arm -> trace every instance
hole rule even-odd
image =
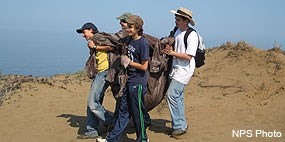
[[[112,47],[108,46],[96,46],[96,50],[99,51],[112,51],[114,49]],[[94,47],[94,46],[93,45],[93,47]]]
[[[132,60],[127,57],[129,56],[123,55],[121,57],[121,64],[126,68],[127,66],[131,66],[139,70],[146,71],[147,71],[148,67],[148,60],[144,60],[143,59],[142,64],[131,61]]]
[[[163,53],[173,56],[177,58],[183,59],[186,60],[191,60],[192,57],[194,57],[185,53],[179,53],[172,50],[172,46],[171,46],[167,44],[164,50],[163,49]]]
[[[99,51],[111,51],[114,49],[110,46],[96,46],[96,50]],[[88,47],[91,49],[93,49],[95,45],[95,44],[91,39],[88,43]]]
[[[148,67],[148,60],[144,60],[143,59],[142,64],[134,62],[131,61],[129,65],[130,66],[131,66],[139,70],[146,71],[147,71]]]
[[[196,53],[197,48],[198,44],[198,37],[196,32],[191,32],[187,39],[187,43],[188,43],[185,53],[176,52],[172,50],[173,48],[172,46],[168,45],[167,44],[165,48],[162,52],[169,55],[174,56],[174,57],[186,60],[191,60],[191,59]]]
[[[148,67],[149,53],[149,47],[148,43],[144,42],[146,43],[143,43],[139,50],[140,50],[139,53],[141,53],[137,56],[140,56],[140,60],[142,61],[138,62],[135,62],[131,61],[131,59],[126,55],[121,56],[121,64],[126,68],[127,66],[131,66],[139,70],[143,71],[147,71]]]

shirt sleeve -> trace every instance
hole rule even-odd
[[[189,35],[187,39],[187,47],[186,54],[193,56],[197,55],[196,54],[196,51],[198,47],[198,36],[196,32],[194,31],[192,31]]]
[[[149,60],[149,44],[145,39],[143,43],[142,41],[142,45],[140,50],[141,50],[140,54],[141,52],[141,61],[145,60]]]

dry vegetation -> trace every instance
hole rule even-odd
[[[243,41],[236,43],[228,42],[218,47],[207,49],[206,60],[206,65],[196,70],[194,75],[187,87],[185,93],[185,107],[187,120],[190,125],[190,131],[180,141],[184,142],[193,141],[285,141],[285,120],[285,108],[284,104],[285,98],[285,52],[278,47],[267,50],[261,50]],[[84,130],[85,121],[86,101],[90,86],[90,80],[86,78],[82,70],[76,74],[68,75],[57,75],[50,77],[39,77],[12,75],[0,75],[0,106],[0,120],[0,139],[6,141],[70,141],[74,142],[77,134]],[[150,113],[153,120],[153,124],[147,131],[151,141],[177,141],[164,134],[165,130],[170,130],[171,126],[170,118],[166,101],[164,101]],[[281,131],[284,137],[277,139],[251,139],[245,138],[235,139],[231,137],[231,129],[260,129]],[[131,141],[136,137],[132,127],[130,127],[122,137],[122,141]],[[108,109],[114,107],[114,100],[110,92],[107,92],[105,104]],[[10,127],[15,125],[16,129]],[[25,119],[18,118],[23,116]]]

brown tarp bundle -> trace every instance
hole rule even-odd
[[[171,46],[174,41],[174,38],[169,37],[165,38],[159,40],[159,39],[153,40],[156,38],[145,34],[144,37],[149,41],[152,52],[150,52],[150,59],[148,71],[149,74],[148,79],[148,92],[144,99],[145,101],[145,107],[147,111],[149,111],[156,107],[163,99],[164,96],[167,90],[169,84],[168,80],[169,74],[171,67],[171,58],[167,55],[161,52],[164,48],[166,44],[170,44]]]
[[[150,58],[148,72],[149,73],[148,80],[148,92],[145,96],[144,101],[145,99],[145,107],[147,111],[149,111],[156,107],[163,99],[169,84],[168,79],[169,74],[171,67],[171,58],[167,55],[162,53],[161,50],[165,48],[165,44],[170,44],[171,46],[174,41],[174,37],[168,37],[161,39],[145,34],[143,36],[147,39],[150,44]],[[96,45],[104,45],[113,47],[115,49],[109,53],[109,58],[110,66],[106,80],[111,83],[111,88],[113,93],[115,93],[115,96],[120,97],[122,94],[122,89],[124,88],[127,78],[125,69],[120,65],[120,55],[126,53],[126,48],[127,44],[124,42],[120,42],[118,35],[114,34],[100,33],[96,33],[92,39]]]

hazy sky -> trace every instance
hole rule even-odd
[[[22,65],[23,69],[36,64],[42,64],[42,68],[49,64],[55,66],[66,66],[83,65],[88,54],[88,50],[86,47],[86,41],[74,30],[80,28],[85,22],[94,22],[100,31],[113,33],[120,29],[119,22],[115,18],[125,12],[130,12],[141,16],[145,22],[144,29],[145,33],[160,37],[167,36],[174,26],[174,16],[169,10],[176,10],[180,7],[184,7],[191,10],[196,24],[194,28],[203,36],[205,43],[207,47],[213,47],[218,46],[228,41],[236,42],[242,40],[263,49],[268,49],[273,47],[274,41],[281,45],[283,50],[285,45],[285,17],[284,0],[184,0],[101,0],[5,0],[1,0],[0,9],[0,69],[6,70],[9,68],[13,69],[17,65]]]
[[[14,46],[9,42],[18,38],[26,43],[49,44],[56,45],[57,43],[62,46],[61,40],[68,41],[73,43],[78,42],[78,38],[75,34],[75,29],[81,27],[84,23],[89,21],[94,22],[101,31],[112,32],[116,32],[119,28],[118,21],[114,18],[125,12],[131,12],[141,16],[145,22],[145,32],[158,37],[166,36],[174,25],[174,16],[168,11],[172,9],[176,10],[181,6],[192,10],[196,24],[195,28],[204,38],[208,47],[216,46],[227,41],[234,41],[245,40],[261,48],[271,48],[275,41],[285,46],[285,8],[285,1],[281,0],[239,0],[235,1],[227,0],[145,0],[141,1],[129,0],[105,0],[103,1],[95,0],[27,0],[23,1],[17,0],[2,0],[0,6],[0,36],[1,46],[6,46],[6,41],[9,41],[8,46]],[[48,41],[42,42],[45,37]],[[22,44],[21,47],[27,46]]]

